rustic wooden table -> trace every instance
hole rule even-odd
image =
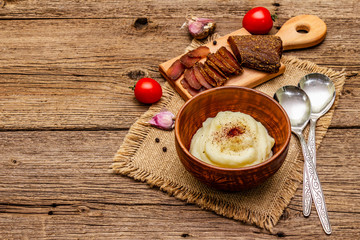
[[[107,1],[103,0],[91,1],[48,1],[0,0],[0,237],[7,239],[100,239],[104,238],[143,239],[273,239],[283,237],[287,239],[321,239],[326,237],[314,209],[309,219],[302,216],[301,198],[302,188],[300,187],[275,228],[273,233],[223,217],[177,200],[158,190],[128,178],[112,174],[109,168],[113,157],[133,122],[150,107],[136,101],[130,88],[140,77],[150,76],[163,84],[164,80],[158,72],[158,64],[182,53],[191,40],[186,32],[180,28],[187,15],[210,17],[217,21],[217,33],[224,35],[240,28],[243,16],[251,7],[264,6],[278,15],[273,32],[291,17],[302,14],[313,14],[323,19],[328,27],[328,35],[320,46],[285,53],[337,70],[346,69],[347,79],[330,128],[318,152],[317,164],[334,233],[327,239],[360,239],[360,147],[360,124],[360,80],[359,71],[360,27],[360,5],[357,0],[323,1],[308,0],[250,1],[151,1],[139,0]]]

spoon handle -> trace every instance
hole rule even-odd
[[[324,230],[326,234],[331,234],[332,231],[328,216],[327,210],[323,193],[319,179],[313,162],[312,162],[310,154],[307,146],[303,136],[301,133],[296,133],[299,138],[301,144],[304,157],[305,166],[304,167],[305,174],[308,176],[309,180],[311,194],[314,201],[315,206],[321,223]]]
[[[303,215],[306,217],[310,216],[311,210],[312,201],[310,187],[309,183],[309,179],[304,170],[303,175]],[[316,148],[315,135],[316,119],[310,119],[310,128],[308,138],[308,144],[309,153],[312,159],[315,169],[316,167]]]

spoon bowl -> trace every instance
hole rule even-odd
[[[298,87],[294,86],[284,86],[279,89],[275,92],[274,99],[280,103],[287,113],[289,117],[291,123],[292,131],[295,133],[303,130],[307,124],[310,118],[311,111],[311,107],[310,100],[306,93]]]
[[[335,86],[333,82],[332,82],[330,78],[323,74],[317,73],[311,73],[304,76],[299,82],[298,86],[303,90],[304,90],[310,99],[311,105],[311,117],[320,117],[326,113],[330,109],[334,102],[336,93],[335,90]]]

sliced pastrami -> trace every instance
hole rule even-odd
[[[210,52],[210,49],[208,47],[204,46],[202,46],[198,47],[198,48],[188,52],[189,53],[187,53],[189,57],[198,57],[203,58],[207,56]]]
[[[166,73],[169,78],[174,81],[178,79],[184,72],[185,68],[183,64],[181,63],[179,59],[173,63],[167,71]]]
[[[211,78],[216,82],[216,86],[220,86],[224,84],[226,80],[225,78],[221,76],[218,72],[206,63],[204,65],[204,69],[206,73],[207,73],[210,78]]]
[[[197,90],[201,88],[202,86],[199,82],[195,76],[193,68],[190,68],[186,69],[184,73],[184,77],[188,83],[191,87]]]
[[[215,54],[209,54],[208,56],[208,60],[215,64],[224,74],[226,76],[230,76],[234,71],[235,73],[235,69],[232,71],[223,64],[222,61],[221,61],[217,58],[216,58]]]
[[[208,83],[212,86],[215,87],[217,86],[217,82],[207,74],[204,68],[204,64],[200,63],[198,64],[200,72]]]
[[[219,52],[220,55],[235,69],[236,69],[235,74],[238,75],[242,73],[243,71],[242,67],[241,66],[241,60],[239,64],[238,60],[240,59],[236,60],[236,59],[232,54],[232,53],[228,51],[225,47],[221,47],[217,52]]]
[[[233,74],[234,74],[238,71],[233,67],[232,66],[218,51],[215,53],[214,54],[214,55],[222,64],[228,68],[232,75]]]
[[[187,54],[185,54],[180,58],[180,62],[186,67],[184,68],[190,68],[195,65],[195,63],[201,60],[201,57],[191,57]]]
[[[193,68],[194,74],[199,83],[200,83],[204,88],[209,89],[213,87],[209,84],[201,73],[200,71],[199,62],[198,64],[197,62]]]
[[[192,88],[186,80],[184,77],[180,82],[183,87],[183,88],[187,90],[191,96],[194,96],[199,93],[199,91],[195,89]]]
[[[213,62],[208,59],[207,59],[205,63],[207,64],[219,73],[219,75],[227,80],[228,80],[228,78],[219,68],[218,66],[217,68],[217,65],[213,63]]]

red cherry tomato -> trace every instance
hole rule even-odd
[[[149,78],[142,78],[136,83],[134,91],[135,96],[138,101],[143,103],[150,104],[159,101],[162,96],[162,89],[160,85],[156,80]]]
[[[244,17],[242,23],[244,28],[248,31],[253,34],[267,34],[271,29],[273,25],[273,23],[271,15],[268,9],[267,9],[263,7],[256,7],[247,12]]]

